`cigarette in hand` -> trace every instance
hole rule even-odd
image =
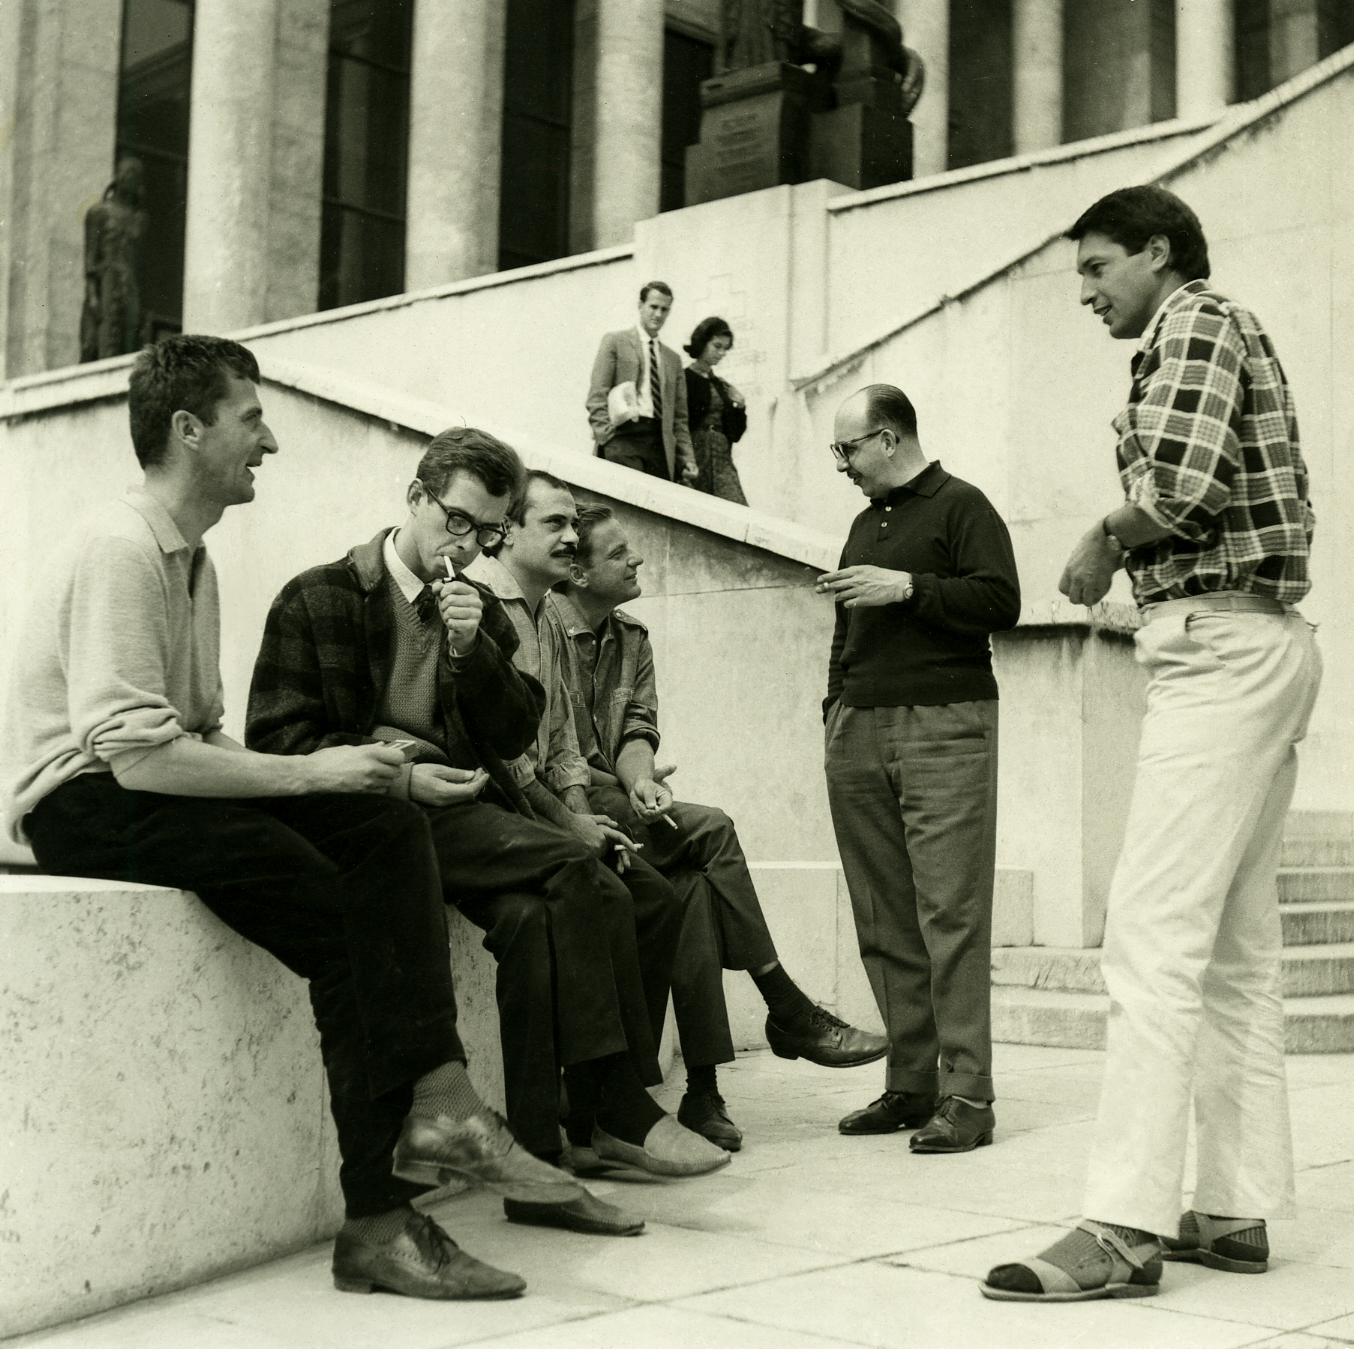
[[[443,560],[448,579],[453,582],[457,579],[454,568],[449,556],[444,555]]]
[[[664,813],[660,816],[666,822],[675,830],[679,830],[679,826],[675,822],[670,815]]]

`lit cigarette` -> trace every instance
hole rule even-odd
[[[664,820],[675,830],[679,830],[679,826],[675,822],[670,815],[663,813],[660,817]]]
[[[453,565],[449,556],[444,555],[443,560],[448,579],[453,582],[457,579]]]

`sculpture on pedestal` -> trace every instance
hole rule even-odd
[[[85,296],[80,325],[80,361],[85,362],[135,351],[142,345],[142,319],[137,272],[139,246],[146,229],[147,214],[141,207],[143,167],[139,159],[129,157],[119,160],[114,177],[99,203],[90,208],[85,217]]]
[[[890,10],[876,0],[833,0],[840,14],[840,31],[828,33],[804,25],[802,0],[724,0],[717,76],[703,84],[701,141],[688,150],[687,204],[692,204],[766,187],[824,177],[862,189],[911,177],[911,127],[906,118],[922,93],[924,69],[920,56],[903,45],[901,28]]]

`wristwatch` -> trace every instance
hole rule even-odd
[[[914,591],[914,583],[911,575],[909,573],[909,578],[906,584],[901,598],[900,603],[906,603],[912,598]]]

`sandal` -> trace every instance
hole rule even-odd
[[[1162,1269],[1161,1247],[1156,1238],[1131,1246],[1110,1227],[1086,1219],[1079,1226],[1037,1256],[1023,1262],[994,1267],[980,1288],[983,1295],[994,1300],[1063,1302],[1151,1296],[1158,1292]]]
[[[1210,1268],[1230,1272],[1259,1274],[1267,1271],[1269,1250],[1265,1221],[1261,1219],[1215,1217],[1192,1210],[1182,1215],[1178,1237],[1163,1238],[1167,1249],[1163,1257],[1168,1260],[1197,1262]]]

